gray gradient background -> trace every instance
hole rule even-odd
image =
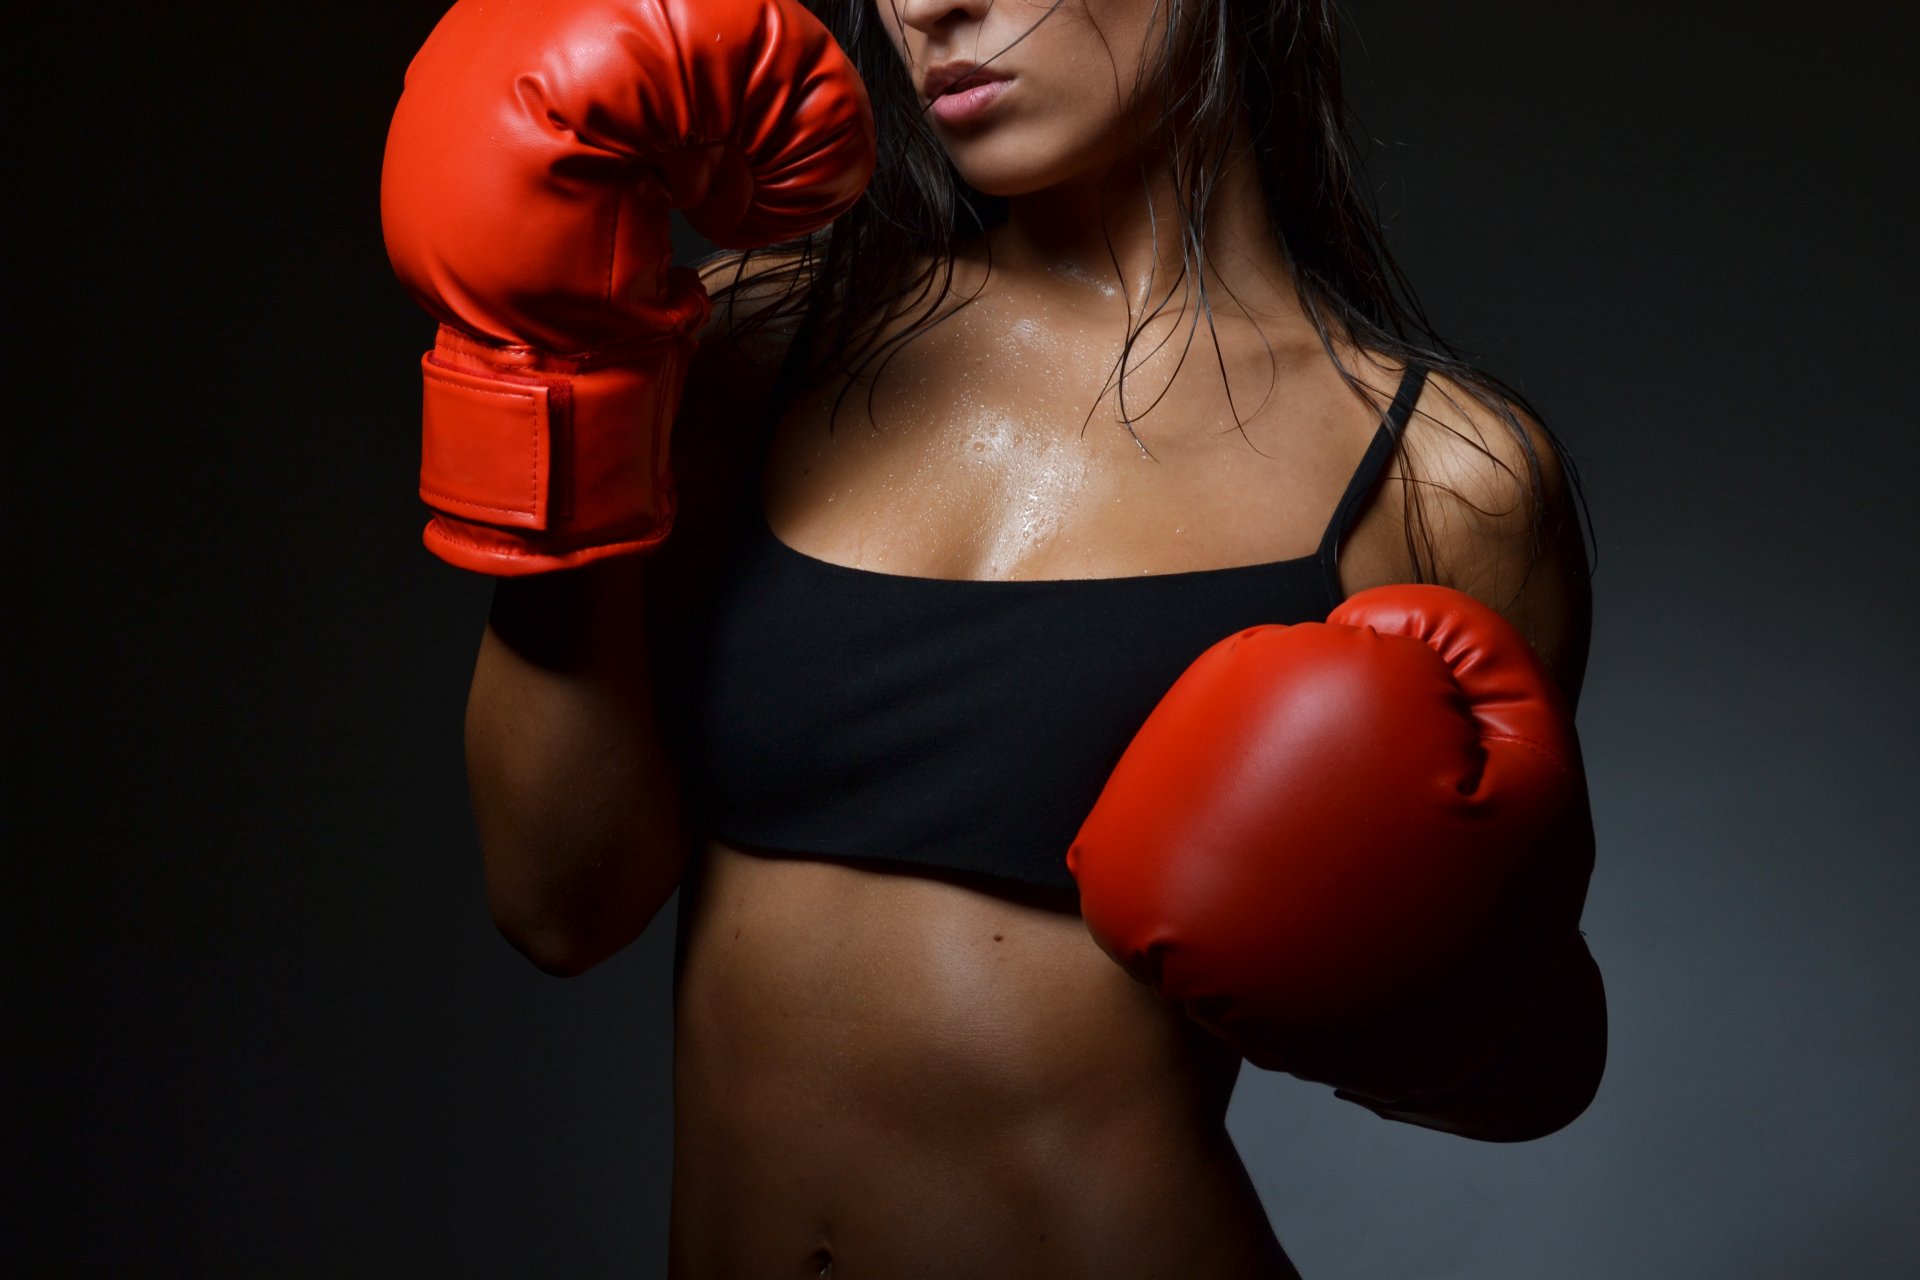
[[[43,7],[13,32],[16,211],[36,224],[9,246],[14,553],[8,557],[10,967],[4,993],[8,1251],[42,1275],[657,1275],[669,1180],[669,909],[632,949],[580,980],[544,979],[494,936],[483,903],[460,760],[460,709],[488,590],[418,548],[416,358],[432,331],[387,273],[374,203],[385,119],[435,5],[272,5],[217,20],[158,6]],[[1247,1073],[1230,1120],[1280,1234],[1308,1278],[1895,1277],[1916,1268],[1916,1000],[1915,713],[1913,568],[1915,13],[1912,3],[1545,5],[1354,0],[1353,97],[1381,146],[1371,160],[1394,242],[1441,328],[1530,393],[1582,463],[1600,534],[1594,651],[1581,713],[1601,846],[1585,927],[1608,980],[1614,1048],[1599,1100],[1571,1129],[1534,1144],[1492,1147],[1385,1123],[1296,1081]]]

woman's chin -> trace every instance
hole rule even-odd
[[[1039,146],[1031,136],[1019,139],[1001,133],[945,143],[948,155],[961,178],[975,191],[988,197],[1020,197],[1070,183],[1097,178],[1110,164],[1097,158],[1111,153],[1111,147],[1097,143],[1088,146],[1072,139],[1056,139]]]
[[[1071,177],[1071,173],[1063,163],[1002,165],[977,163],[961,164],[956,156],[955,168],[970,188],[984,196],[1006,198],[1024,196],[1056,186]]]

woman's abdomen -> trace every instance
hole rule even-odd
[[[1239,1058],[1131,978],[1096,947],[1077,915],[941,879],[815,859],[759,856],[712,843],[684,919],[684,953],[676,998],[674,1272],[685,1276],[1098,1275],[1290,1275],[1223,1125]]]

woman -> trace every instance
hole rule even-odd
[[[1377,584],[1440,582],[1491,604],[1525,634],[1572,705],[1589,630],[1585,556],[1561,450],[1516,395],[1468,367],[1427,328],[1379,239],[1345,151],[1333,11],[1328,0],[1156,4],[1156,0],[865,0],[817,8],[870,94],[880,149],[872,183],[825,231],[714,260],[702,275],[721,303],[700,333],[671,440],[678,504],[664,544],[500,582],[473,683],[467,750],[492,902],[503,932],[545,970],[575,974],[637,937],[680,872],[672,1270],[677,1276],[1293,1276],[1223,1123],[1241,1052],[1123,968],[1088,933],[1062,858],[1128,734],[1185,664],[1215,639],[1262,622],[1302,622]],[[1578,1115],[1598,1078],[1598,988],[1582,947],[1496,1070],[1411,1122],[1492,1139],[1537,1136]]]

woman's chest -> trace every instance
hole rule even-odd
[[[768,524],[786,545],[828,562],[907,576],[982,579],[1118,577],[1271,562],[1311,554],[1351,468],[1366,447],[1380,417],[1348,390],[1324,354],[1222,325],[1217,343],[1205,326],[1150,325],[1127,351],[1123,332],[1051,321],[1043,308],[998,297],[962,310],[870,363],[866,377],[813,389],[788,405],[773,426],[763,467],[762,496]]]

